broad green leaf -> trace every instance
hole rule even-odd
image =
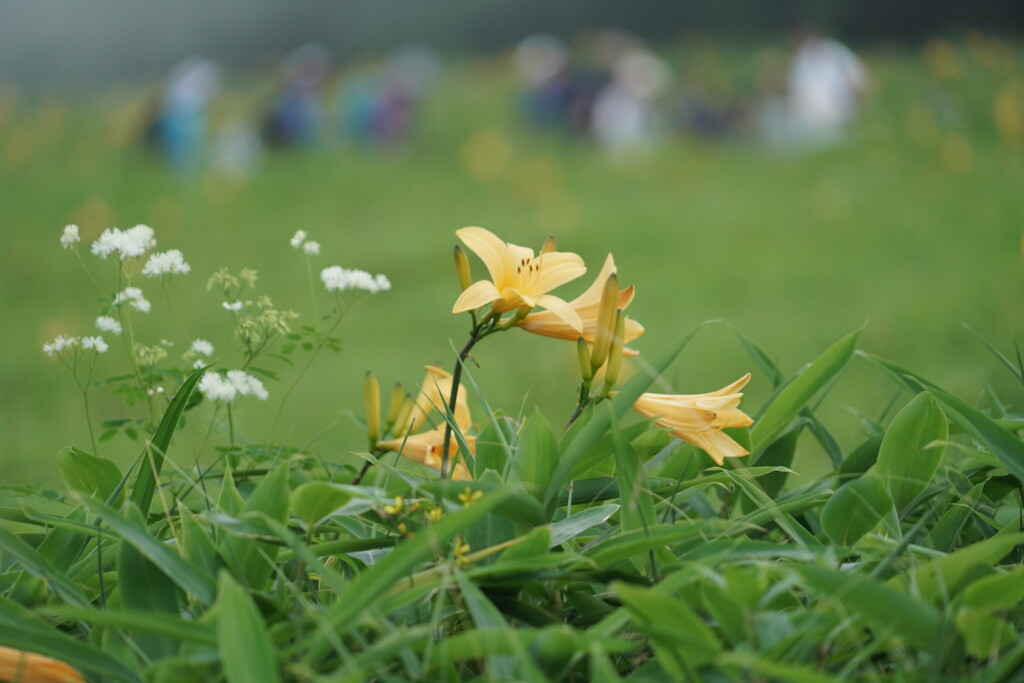
[[[550,529],[550,547],[556,547],[569,540],[574,538],[584,531],[603,523],[621,508],[618,504],[606,504],[585,509],[553,524]]]
[[[941,614],[929,604],[914,599],[892,587],[882,584],[858,574],[849,574],[819,567],[805,566],[795,568],[811,588],[823,597],[837,600],[846,612],[860,615],[869,620],[877,632],[886,632],[924,648],[933,648],[940,633]]]
[[[94,499],[86,498],[82,500],[86,505],[123,538],[122,542],[130,544],[180,587],[203,604],[212,604],[215,594],[215,584],[213,578],[207,572],[180,556],[169,546],[153,537],[146,528],[129,520],[108,506]]]
[[[218,545],[222,555],[234,571],[237,577],[250,589],[258,590],[263,588],[273,571],[272,564],[280,546],[237,536],[225,534]],[[281,522],[286,521],[288,516],[289,497],[288,478],[288,463],[281,463],[262,479],[249,496],[238,515],[241,520],[246,521],[246,513],[259,513]]]
[[[937,470],[943,454],[948,433],[946,418],[930,394],[923,392],[916,396],[896,415],[883,438],[875,467],[875,471],[888,490],[898,511],[903,511],[928,485]]]
[[[869,470],[876,463],[885,433],[879,433],[871,436],[850,452],[843,460],[838,470],[842,480],[848,480],[861,475]]]
[[[776,439],[799,414],[812,397],[839,374],[853,354],[860,332],[858,330],[841,339],[826,351],[769,399],[769,403],[751,430],[753,446],[752,453],[756,458]]]
[[[86,527],[94,533],[90,534],[70,528],[54,526],[50,528],[43,540],[36,549],[40,555],[50,561],[57,571],[65,572],[69,569],[91,535],[94,539],[97,532],[94,527]],[[64,521],[84,526],[85,515],[83,507],[76,507],[65,517]]]
[[[183,383],[170,402],[157,429],[143,450],[138,475],[130,496],[130,501],[138,506],[144,517],[148,516],[153,497],[156,491],[158,477],[162,469],[163,461],[173,435],[196,386],[203,375],[210,366],[208,365],[193,372]]]
[[[963,592],[960,608],[957,613],[956,623],[965,640],[969,653],[979,658],[993,657],[1016,639],[1012,616],[1000,614],[1018,607],[1024,599],[1024,567],[1018,567],[1011,571],[982,578],[969,585]]]
[[[262,618],[251,597],[232,578],[228,572],[222,571],[219,577],[218,588],[217,641],[225,677],[229,683],[274,683],[281,680],[278,673],[274,647]]]
[[[562,456],[551,477],[544,500],[547,506],[554,505],[559,493],[576,467],[577,463],[585,457],[590,449],[610,428],[609,413],[598,411],[563,449]],[[650,366],[630,379],[611,401],[616,416],[621,418],[639,397],[682,351],[701,326],[699,326],[687,334],[650,363]]]
[[[502,552],[499,561],[514,561],[544,554],[554,545],[552,527],[548,526],[540,526],[518,537],[518,541],[513,545]]]
[[[183,642],[216,646],[216,633],[211,625],[192,620],[183,619],[180,615],[174,616],[149,612],[88,608],[59,605],[41,608],[39,612],[43,615],[76,620],[96,626],[101,626],[161,636]]]
[[[500,473],[504,473],[507,462],[511,460],[511,445],[515,443],[517,426],[515,422],[499,413],[493,419],[486,422],[477,437],[475,465],[477,469],[473,478],[479,478],[485,470],[490,469]]]
[[[544,497],[546,487],[559,460],[560,450],[557,438],[543,414],[535,411],[526,421],[520,432],[513,456],[513,480],[523,481],[527,491],[540,500]]]
[[[839,488],[822,509],[821,516],[822,528],[832,541],[840,545],[851,546],[872,529],[893,509],[893,502],[882,483],[877,479],[870,476],[848,482]]]
[[[129,543],[121,542],[117,550],[117,576],[122,608],[127,610],[164,616],[178,616],[180,612],[175,583]],[[176,640],[147,632],[133,633],[133,638],[142,648],[150,659],[159,659],[176,655],[178,645]],[[128,518],[140,527],[144,525],[137,509],[131,506],[128,511]]]
[[[963,592],[962,605],[967,608],[990,611],[1007,610],[1018,606],[1024,599],[1024,567],[1019,566],[1006,572],[985,577],[970,584]]]
[[[33,576],[44,579],[57,595],[63,600],[74,605],[87,606],[90,602],[78,586],[71,581],[68,577],[35,549],[29,545],[23,540],[0,525],[0,548],[23,569]]]
[[[644,633],[654,642],[655,650],[664,660],[663,665],[681,658],[692,668],[700,667],[714,660],[722,648],[716,635],[689,606],[679,598],[615,581],[611,586],[626,607],[638,629]],[[662,649],[671,651],[672,655],[666,654]]]
[[[205,528],[198,522],[190,511],[182,504],[179,508],[180,535],[179,539],[181,555],[196,566],[201,568],[211,576],[216,576],[223,565],[215,544]]]
[[[779,438],[765,449],[756,460],[751,460],[749,464],[766,467],[774,467],[781,468],[776,471],[765,475],[758,480],[766,495],[772,498],[776,497],[782,490],[789,475],[800,433],[801,429],[792,429]]]
[[[0,596],[0,643],[9,647],[35,652],[61,660],[81,671],[108,680],[142,683],[141,676],[111,655],[92,644],[75,639],[40,619],[32,612]]]
[[[323,623],[335,631],[346,630],[353,627],[364,610],[412,573],[416,567],[433,556],[436,549],[446,550],[453,537],[458,533],[494,510],[497,505],[507,500],[507,493],[496,491],[486,495],[471,506],[447,515],[437,522],[420,531],[414,538],[404,540],[382,559],[355,578],[348,586],[347,591],[339,594],[334,604],[326,610]],[[329,650],[329,640],[322,632],[311,636],[305,659],[307,664],[317,663]]]
[[[976,485],[956,503],[950,506],[943,514],[937,523],[933,526],[926,539],[926,545],[942,552],[948,553],[954,546],[967,520],[983,496],[985,486],[984,482]]]
[[[680,544],[699,539],[720,534],[731,526],[727,521],[715,519],[707,520],[687,520],[668,525],[658,525],[632,532],[621,533],[597,542],[585,550],[583,554],[592,559],[598,566],[608,566],[660,546],[671,544]]]
[[[1024,542],[1024,534],[1016,533],[1001,533],[991,538],[960,549],[953,553],[926,563],[909,572],[894,576],[886,584],[892,588],[919,595],[927,601],[939,602],[957,594],[973,576],[973,571],[978,567],[992,567],[1018,545]]]
[[[463,572],[455,570],[454,576],[467,610],[476,628],[500,630],[511,628],[502,614],[475,584],[467,579]],[[486,658],[488,674],[496,677],[500,680],[512,680],[516,675],[516,657],[504,656],[490,656]],[[526,652],[515,653],[521,658]]]
[[[351,493],[328,482],[318,481],[312,481],[301,485],[294,490],[291,495],[291,511],[292,515],[302,521],[307,529],[312,529],[323,519],[349,502],[352,498]]]
[[[113,494],[122,478],[121,472],[112,461],[91,455],[72,446],[57,453],[57,463],[64,481],[69,489],[106,500]],[[112,503],[118,508],[123,497],[122,490]]]

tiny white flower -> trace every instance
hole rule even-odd
[[[290,243],[293,248],[298,249],[302,246],[303,242],[306,240],[307,234],[305,231],[300,229],[301,230],[297,230],[293,237],[291,238]]]
[[[315,241],[311,240],[304,243],[302,247],[304,252],[308,255],[316,255],[320,254],[320,243]]]
[[[81,340],[77,337],[72,337],[63,335],[59,335],[52,341],[43,345],[43,350],[48,356],[53,356],[68,348],[78,345]]]
[[[195,353],[208,357],[212,355],[214,351],[214,348],[211,342],[203,339],[197,339],[192,342],[190,350]]]
[[[196,360],[193,364],[193,369],[197,369],[201,368],[205,365],[204,361],[200,359],[201,360]]]
[[[249,395],[255,396],[260,400],[267,400],[269,395],[261,381],[253,376],[240,370],[232,370],[227,372],[227,380],[234,386],[238,393],[244,396]]]
[[[116,335],[122,333],[122,326],[116,319],[110,316],[101,316],[96,319],[95,324],[98,329],[103,332],[108,332]]]
[[[165,252],[152,254],[143,268],[142,273],[149,277],[156,277],[168,274],[188,274],[190,270],[190,265],[184,261],[182,253],[178,249],[173,249]]]
[[[81,337],[81,346],[86,349],[93,349],[98,353],[105,353],[108,349],[107,343],[99,336],[94,336],[90,337]]]
[[[221,375],[217,373],[207,373],[202,378],[197,387],[202,394],[210,400],[215,401],[228,402],[233,401],[237,393],[235,386]]]
[[[245,306],[241,300],[237,300],[233,302],[223,302],[222,304],[223,308],[229,311],[239,311]]]
[[[339,266],[332,266],[321,270],[321,278],[328,291],[343,291],[351,289],[361,289],[373,293],[389,290],[391,285],[387,277],[381,274],[375,276],[365,271],[354,269],[345,269]]]
[[[151,304],[143,295],[142,290],[137,287],[128,287],[116,295],[114,302],[115,306],[126,302],[141,312],[145,313],[151,311]]]
[[[79,234],[79,227],[75,224],[70,224],[64,227],[60,242],[61,246],[65,249],[70,249],[72,248],[81,241]]]

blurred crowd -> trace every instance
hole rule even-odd
[[[584,33],[569,44],[551,36],[537,35],[523,39],[512,54],[522,116],[533,126],[569,131],[612,153],[648,149],[673,132],[716,138],[753,134],[774,145],[796,149],[830,144],[841,140],[855,118],[868,85],[868,73],[856,54],[837,41],[804,29],[794,33],[790,55],[749,65],[756,74],[757,92],[742,98],[718,91],[697,65],[678,78],[669,62],[636,38],[624,32],[607,30]],[[435,52],[420,46],[403,47],[384,57],[337,72],[326,47],[310,43],[282,58],[276,68],[277,88],[258,116],[236,118],[220,126],[214,140],[207,140],[206,114],[221,90],[220,71],[211,61],[192,56],[172,68],[150,106],[144,141],[178,170],[187,171],[208,160],[231,175],[244,176],[254,167],[264,150],[317,147],[332,139],[385,148],[399,148],[411,137],[422,102],[433,92],[442,71],[442,61]]]

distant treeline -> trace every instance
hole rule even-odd
[[[489,52],[513,45],[526,35],[543,31],[567,38],[585,27],[616,27],[630,30],[642,38],[660,42],[695,33],[734,39],[784,37],[793,27],[810,23],[855,45],[876,42],[916,42],[931,35],[974,27],[1003,34],[1019,34],[1024,28],[1024,2],[1017,0],[703,0],[377,0],[267,0],[256,3],[244,0],[179,0],[169,3],[140,3],[136,0],[92,0],[88,3],[0,0],[0,81],[12,78],[25,83],[90,85],[115,80],[157,77],[185,55],[200,54],[232,66],[252,66],[266,53],[285,51],[310,40],[324,43],[340,60],[377,52],[408,42],[422,42],[449,52]]]

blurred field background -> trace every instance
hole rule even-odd
[[[863,113],[846,142],[804,154],[781,152],[746,136],[716,141],[676,134],[640,160],[613,159],[589,143],[558,132],[534,130],[521,119],[508,50],[444,54],[445,71],[419,114],[414,135],[401,149],[380,151],[329,139],[316,149],[266,153],[252,176],[241,180],[212,170],[181,176],[143,151],[137,142],[148,94],[146,82],[111,83],[83,89],[35,88],[9,82],[0,88],[0,202],[4,223],[3,292],[4,352],[0,357],[0,466],[5,482],[41,483],[55,478],[54,453],[63,446],[89,444],[80,397],[67,373],[39,350],[56,333],[85,334],[100,311],[94,290],[72,254],[57,245],[64,224],[81,225],[84,246],[109,226],[152,225],[160,249],[179,248],[192,266],[192,274],[172,281],[172,299],[186,325],[180,330],[157,286],[147,287],[155,311],[135,318],[143,340],[170,339],[179,355],[196,336],[212,340],[226,368],[237,358],[220,298],[206,291],[206,278],[222,266],[258,269],[261,290],[281,306],[311,316],[305,257],[287,246],[292,233],[302,228],[323,245],[317,268],[335,264],[387,274],[394,288],[358,304],[339,329],[344,352],[324,355],[291,400],[275,438],[339,459],[365,442],[346,410],[361,412],[361,380],[366,369],[375,371],[386,388],[396,380],[414,386],[427,362],[450,363],[469,326],[448,312],[458,291],[450,260],[455,228],[485,226],[509,241],[538,247],[552,233],[561,249],[581,253],[595,274],[608,251],[615,253],[621,282],[636,284],[638,295],[629,313],[648,328],[635,347],[652,356],[703,320],[724,318],[755,340],[790,373],[846,333],[865,324],[860,348],[902,362],[970,401],[982,401],[987,383],[1020,397],[1008,374],[962,323],[1010,353],[1022,324],[1024,177],[1024,44],[977,30],[912,43],[859,47],[873,82]],[[573,410],[577,378],[572,345],[516,332],[479,346],[473,373],[493,406],[514,413],[539,407],[556,421]],[[681,82],[695,63],[727,92],[751,91],[752,63],[766,49],[785,50],[782,41],[697,39],[653,44]],[[712,325],[700,333],[666,377],[679,392],[711,391],[754,367],[729,329]],[[892,398],[891,388],[867,362],[856,361],[832,393],[824,420],[846,444],[860,432],[852,406],[878,416]],[[253,70],[234,70],[210,111],[210,126],[267,106],[272,79]],[[205,428],[208,411],[191,412],[173,457],[186,465]],[[260,438],[276,404],[249,403],[239,412],[240,432]],[[92,399],[99,420],[131,416],[117,398],[99,390]],[[126,462],[140,446],[121,436],[100,446],[103,456]],[[124,368],[117,344],[98,363],[97,378]],[[114,264],[85,255],[104,285],[115,290]],[[748,392],[755,406],[772,388],[756,373]],[[560,291],[569,298],[589,284],[588,276]],[[808,443],[805,464],[820,457]]]

